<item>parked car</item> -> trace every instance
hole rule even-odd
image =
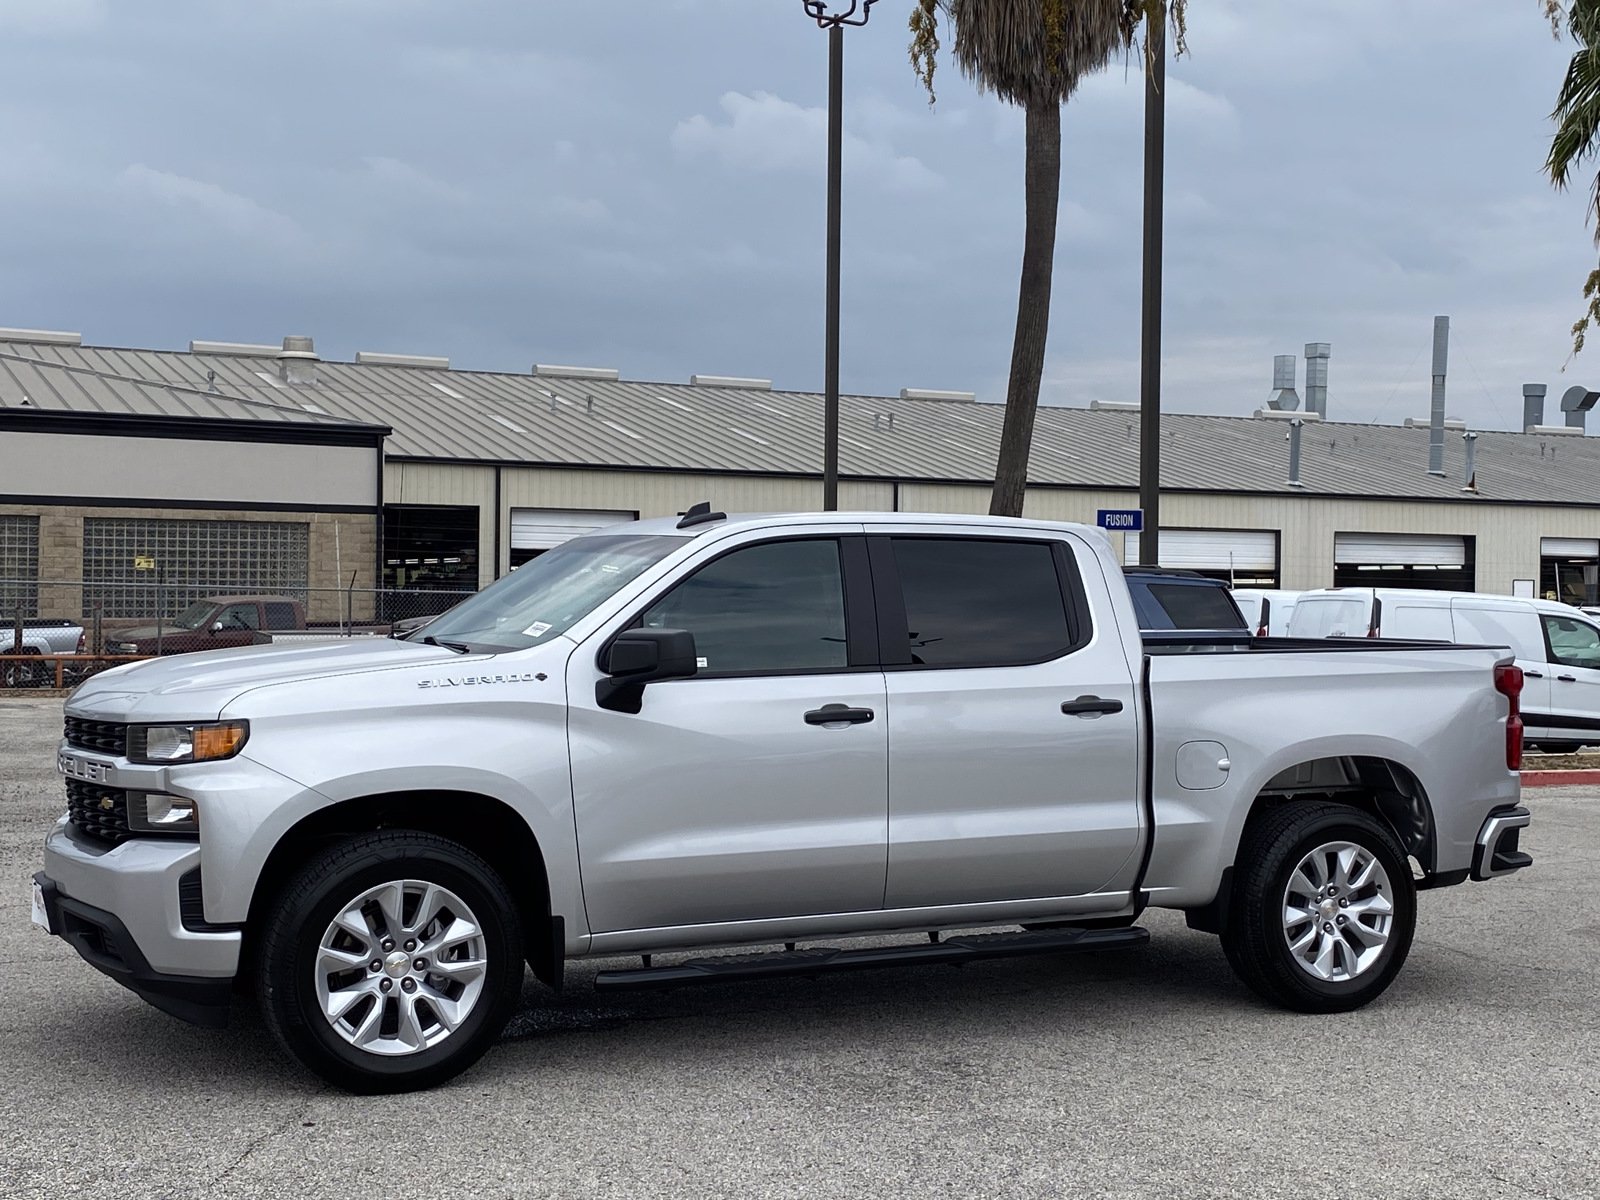
[[[340,622],[307,622],[304,605],[293,597],[264,595],[214,596],[195,602],[165,625],[152,624],[123,630],[107,636],[108,653],[132,655],[167,655],[258,644],[264,633],[311,630],[336,635],[348,631],[388,634],[389,623],[344,625]]]
[[[642,956],[641,966],[600,970],[596,988],[627,989],[1141,945],[1146,906],[1183,910],[1191,927],[1218,934],[1238,976],[1271,1003],[1315,1014],[1351,1010],[1381,995],[1408,956],[1420,890],[1509,875],[1532,862],[1521,849],[1519,673],[1504,649],[1349,640],[1306,647],[1247,636],[1225,643],[1142,640],[1123,572],[1097,530],[1038,521],[900,513],[725,517],[698,505],[685,516],[570,539],[433,621],[418,639],[230,651],[123,666],[86,681],[67,702],[59,763],[69,807],[46,839],[33,916],[95,966],[162,1009],[201,1024],[222,1024],[236,990],[255,996],[278,1042],[324,1079],[354,1091],[389,1092],[441,1083],[483,1055],[521,1001],[525,966],[555,989],[570,958]],[[653,962],[651,955],[752,944],[788,949]],[[918,935],[895,944],[837,944],[882,932]],[[1024,933],[961,932],[1017,924]]]
[[[1184,570],[1141,566],[1128,566],[1123,569],[1141,631],[1152,633],[1177,631],[1228,634],[1248,633],[1250,628],[1224,582]]]
[[[1288,637],[1289,622],[1295,605],[1302,592],[1272,589],[1245,589],[1233,588],[1231,593],[1247,622],[1259,636]]]
[[[1366,637],[1403,638],[1508,646],[1526,679],[1522,700],[1527,741],[1541,749],[1568,750],[1600,742],[1600,623],[1577,608],[1550,600],[1469,593],[1391,589],[1336,588],[1303,593],[1290,620],[1290,634],[1297,637]]]
[[[81,626],[65,619],[28,619],[23,622],[20,650],[17,643],[15,622],[0,623],[0,688],[23,688],[53,685],[55,678],[55,663],[42,660],[43,655],[82,654],[86,647],[85,629]]]

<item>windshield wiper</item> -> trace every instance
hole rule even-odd
[[[422,643],[449,649],[462,654],[471,653],[471,647],[463,643],[437,640],[434,636],[428,635],[421,639]]]

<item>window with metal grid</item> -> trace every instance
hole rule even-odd
[[[24,617],[38,617],[39,517],[31,515],[0,515],[0,617],[13,618],[19,610]]]
[[[227,594],[273,594],[305,599],[308,580],[309,524],[296,522],[133,518],[85,518],[83,546],[84,606],[90,612],[98,602],[105,617],[135,617],[174,616],[196,600]]]

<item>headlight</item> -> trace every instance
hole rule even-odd
[[[152,764],[174,764],[230,758],[242,748],[248,736],[248,725],[241,721],[197,724],[136,726],[129,729],[128,756],[131,761]]]
[[[192,799],[160,793],[129,793],[128,818],[130,828],[138,831],[156,833],[190,834],[198,832],[198,818],[197,807]]]
[[[133,643],[114,643],[111,648],[111,653],[124,654],[137,654],[137,645]]]

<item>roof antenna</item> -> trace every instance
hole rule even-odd
[[[709,502],[700,502],[691,506],[678,522],[676,528],[685,529],[726,519],[726,513],[712,511]]]
[[[592,413],[594,408],[594,398],[592,394],[586,396],[586,413]]]

